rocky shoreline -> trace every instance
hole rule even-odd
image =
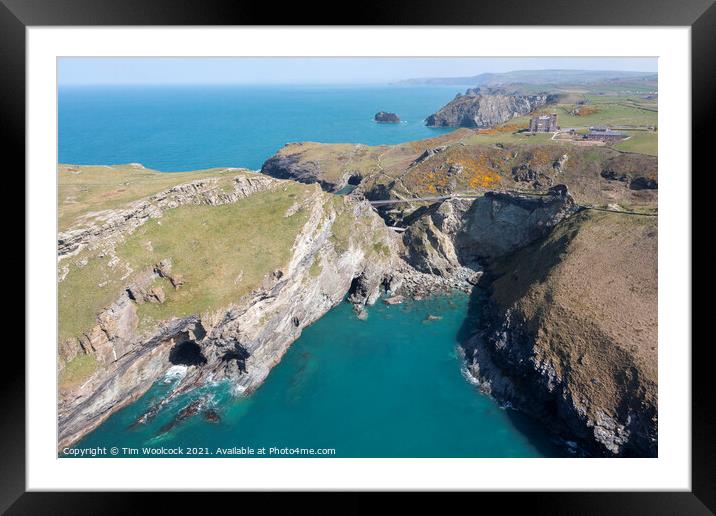
[[[139,312],[144,306],[170,303],[172,299],[146,299],[137,293],[157,292],[148,288],[152,283],[176,272],[177,265],[169,272],[159,266],[150,269],[140,286],[135,274],[122,281],[117,300],[97,315],[98,325],[79,336],[59,342],[60,371],[79,357],[91,357],[98,365],[95,371],[79,385],[69,385],[59,393],[59,448],[71,445],[117,410],[136,399],[173,366],[184,365],[189,369],[175,390],[175,394],[196,388],[207,382],[230,380],[236,393],[250,392],[258,387],[302,330],[343,300],[349,290],[352,303],[362,305],[375,303],[382,288],[390,288],[397,235],[388,229],[366,202],[343,199],[338,202],[314,187],[309,187],[304,202],[280,216],[288,217],[298,210],[304,210],[305,221],[293,241],[290,259],[282,268],[270,271],[248,295],[238,297],[227,305],[159,322],[154,329],[140,330]],[[133,225],[136,217],[124,217],[121,213],[103,213],[99,219],[105,223],[89,231],[71,230],[70,234],[83,237],[72,239],[60,236],[63,242],[81,242],[81,248],[97,252],[83,265],[85,258],[77,259],[72,252],[64,253],[60,267],[67,266],[72,269],[60,283],[69,281],[83,269],[113,262],[105,247],[120,251],[138,227],[119,227],[117,219]],[[281,181],[247,173],[232,181],[236,186],[255,179],[266,189],[283,188]],[[175,209],[199,202],[193,193],[175,204]],[[362,229],[346,235],[343,225],[358,224]],[[160,209],[152,215],[161,222],[166,216]],[[237,196],[226,201],[230,204],[243,202],[244,198]],[[189,278],[178,292],[192,285]],[[204,200],[204,192],[194,193]],[[66,265],[64,260],[77,260]]]
[[[390,303],[400,302],[400,296],[420,298],[460,290],[481,298],[479,325],[468,329],[462,348],[471,380],[502,404],[533,415],[562,439],[570,453],[585,456],[657,456],[656,367],[656,226],[652,217],[631,217],[605,212],[597,224],[592,213],[576,204],[568,186],[556,182],[562,177],[583,192],[612,199],[616,191],[611,177],[600,170],[637,168],[639,163],[655,167],[649,158],[621,155],[607,159],[602,169],[577,174],[568,153],[546,161],[550,168],[531,174],[541,150],[532,150],[528,162],[512,167],[513,181],[533,180],[535,192],[488,191],[474,199],[450,198],[430,204],[380,211],[389,224],[405,227],[402,239],[402,289],[391,293]],[[444,146],[423,152],[408,164],[407,171],[436,155],[445,156],[449,147]],[[403,180],[388,184],[391,190],[375,198],[403,197]],[[301,159],[297,155],[288,174],[301,173]],[[439,163],[431,164],[432,176],[443,172]],[[651,202],[650,193],[638,199],[649,207]],[[522,180],[521,171],[530,170],[530,177]]]
[[[602,367],[598,354],[579,348],[561,364],[554,363],[559,353],[538,339],[540,318],[521,305],[543,291],[531,291],[556,272],[566,253],[578,254],[567,245],[583,227],[572,224],[584,218],[566,185],[558,184],[538,193],[488,191],[474,199],[447,198],[410,211],[405,210],[394,220],[370,205],[361,192],[339,197],[322,191],[336,188],[320,181],[320,163],[313,162],[305,174],[296,158],[276,158],[268,168],[273,176],[244,172],[228,178],[203,180],[181,184],[121,207],[87,214],[58,237],[60,283],[87,267],[106,267],[109,275],[126,267],[129,272],[115,283],[120,286],[116,300],[97,314],[97,325],[77,337],[60,342],[60,370],[80,356],[91,356],[99,366],[88,378],[61,391],[59,410],[59,447],[70,446],[120,408],[136,399],[174,366],[186,366],[186,372],[171,397],[215,381],[231,381],[236,393],[249,393],[258,388],[302,330],[346,298],[359,318],[367,317],[366,307],[382,299],[389,304],[459,291],[487,297],[481,308],[480,326],[469,329],[472,336],[462,344],[467,370],[481,389],[501,402],[532,414],[588,455],[654,455],[656,440],[655,389],[641,380],[650,370],[649,361],[625,368],[633,356],[604,328],[598,328],[601,350],[609,356]],[[148,329],[139,322],[145,306],[168,306],[190,282],[170,254],[144,269],[130,268],[123,247],[152,220],[160,223],[170,211],[193,206],[229,207],[251,201],[264,192],[285,192],[292,189],[293,206],[271,211],[265,231],[271,233],[271,224],[300,214],[304,221],[292,239],[289,260],[281,266],[267,271],[250,292],[208,309],[153,322]],[[627,410],[609,405],[608,401],[584,402],[595,386],[609,383]],[[505,279],[516,275],[529,280],[506,301],[494,292],[513,292]],[[529,256],[514,263],[515,255],[542,252],[535,260],[546,269],[536,277]],[[204,409],[197,404],[181,410],[182,419],[194,416]],[[569,375],[590,377],[578,385],[566,380]],[[651,245],[638,225],[633,234]],[[540,297],[541,307],[551,307],[551,297]],[[576,336],[581,329],[569,327],[564,331]],[[555,325],[564,325],[565,314],[558,315]],[[385,224],[401,224],[401,234]],[[245,278],[244,269],[235,281],[238,286]],[[621,242],[603,244],[626,248]],[[608,368],[609,379],[598,376]],[[639,413],[638,402],[647,407]]]
[[[618,268],[600,269],[597,264],[585,271],[580,255],[593,252],[581,247],[588,241],[595,249],[618,237],[603,237],[602,228],[620,215],[582,213],[575,216],[546,238],[491,266],[482,283],[479,323],[473,335],[462,344],[469,373],[481,390],[500,401],[535,417],[566,442],[571,452],[587,456],[621,456],[654,457],[658,454],[658,433],[655,342],[642,326],[634,324],[633,305],[656,301],[656,271],[634,259],[634,242],[643,241],[645,246],[656,246],[651,221],[632,223],[626,229],[620,220],[621,231],[635,233],[627,246],[608,245],[611,260],[624,265]],[[594,289],[595,305],[602,301],[613,304],[600,314],[565,301],[570,297],[575,266],[581,272],[583,282],[609,285],[609,290]],[[617,279],[622,285],[622,292],[612,293]]]

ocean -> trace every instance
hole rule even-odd
[[[562,456],[561,450],[540,425],[512,409],[502,408],[466,379],[458,346],[462,334],[474,326],[475,306],[464,293],[390,306],[380,303],[370,308],[367,321],[358,320],[347,303],[340,304],[303,332],[258,390],[248,397],[232,396],[227,384],[215,384],[175,398],[146,423],[135,424],[141,415],[175,387],[180,370],[155,384],[141,399],[119,411],[78,443],[76,447],[127,447],[139,450],[131,456],[154,456],[158,448],[178,450],[186,457],[189,451],[207,450],[211,456],[257,456],[247,452],[263,448],[280,450],[274,456],[312,456],[309,449],[334,451],[321,456],[340,457],[529,457]],[[307,141],[391,144],[439,135],[450,130],[425,128],[423,120],[455,96],[456,87],[345,87],[217,87],[80,87],[59,89],[59,162],[77,164],[116,164],[138,162],[149,168],[167,172],[231,166],[257,169],[286,142]],[[177,414],[198,396],[207,400],[217,416],[211,422],[199,415],[173,423]],[[403,124],[376,124],[372,116],[379,110],[398,112]],[[442,319],[426,320],[430,313]]]
[[[455,87],[351,86],[263,86],[96,87],[60,87],[58,94],[58,162],[73,164],[105,164],[142,163],[145,167],[167,172],[223,167],[243,167],[255,170],[260,168],[264,161],[288,142],[311,141],[334,143],[392,144],[437,136],[450,130],[425,127],[424,120],[456,95]],[[381,124],[373,121],[374,114],[381,110],[399,113],[402,124]]]
[[[468,295],[457,294],[390,306],[379,303],[369,308],[367,321],[358,320],[347,302],[339,305],[303,332],[259,389],[248,397],[233,397],[227,384],[212,385],[173,400],[148,422],[136,425],[137,419],[169,393],[179,378],[170,374],[135,403],[111,416],[106,422],[75,446],[79,448],[107,447],[132,448],[138,451],[133,456],[156,456],[159,450],[174,449],[182,456],[243,457],[309,457],[311,448],[324,457],[523,457],[561,456],[560,450],[539,425],[521,413],[501,407],[467,380],[458,348],[458,336],[468,318]],[[205,405],[216,411],[219,421],[207,421],[200,415],[175,423],[176,414],[198,397],[206,399]],[[440,320],[428,320],[428,315],[439,316]],[[262,447],[268,455],[257,454]]]

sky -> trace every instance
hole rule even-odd
[[[536,69],[565,69],[657,72],[657,58],[647,58],[60,58],[58,65],[58,81],[60,85],[87,85],[112,84],[116,85],[185,84],[383,84],[411,78],[472,76],[481,73]]]

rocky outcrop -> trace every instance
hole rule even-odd
[[[414,214],[404,234],[404,257],[412,267],[428,276],[453,281],[459,273],[467,283],[480,285],[472,293],[479,316],[479,327],[465,330],[474,335],[463,342],[468,371],[482,390],[507,405],[532,414],[563,439],[570,451],[589,456],[657,456],[656,221],[653,217],[634,217],[602,212],[580,212],[565,186],[557,185],[543,195],[491,191],[474,201],[467,199],[449,199]],[[428,282],[415,273],[403,276],[407,292],[426,290]],[[473,270],[473,277],[465,276],[464,270]],[[487,265],[487,274],[481,275],[482,267]]]
[[[628,186],[634,178],[643,177],[655,184],[658,180],[657,157],[635,153],[622,153],[607,147],[587,147],[522,143],[480,143],[469,129],[458,129],[438,138],[389,146],[363,147],[341,144],[304,143],[287,145],[265,163],[263,171],[275,177],[290,178],[307,183],[319,183],[324,190],[336,192],[349,185],[358,185],[351,194],[373,200],[422,198],[448,194],[477,193],[499,189],[542,192],[557,184],[566,184],[579,204],[601,206],[616,203],[638,209],[656,206],[657,189],[632,189]],[[395,205],[385,205],[378,208],[391,226],[421,206],[420,204],[402,203]],[[611,177],[625,177],[623,182],[610,180]]]
[[[374,115],[374,121],[381,123],[400,123],[400,119],[398,115],[394,113],[381,111]]]
[[[549,236],[493,263],[489,269],[488,298],[480,301],[481,330],[463,344],[470,373],[485,392],[514,407],[534,415],[555,432],[588,456],[657,456],[657,313],[656,220],[650,217],[628,217],[612,213],[582,212],[556,227]]]
[[[469,199],[449,199],[425,209],[414,221],[409,221],[409,225],[403,236],[405,258],[417,270],[446,277],[462,266],[475,266],[486,259],[493,259],[512,252],[544,236],[557,224],[577,211],[577,207],[564,184],[552,187],[545,195],[536,195],[507,192],[488,192],[474,201]]]
[[[416,269],[422,272],[445,277],[450,276],[461,264],[454,243],[458,235],[464,227],[465,221],[465,214],[469,209],[470,201],[456,199],[443,201],[428,208],[415,220],[410,223],[403,236],[404,254],[407,262]]]
[[[612,181],[618,181],[627,184],[631,190],[653,190],[658,189],[658,181],[652,177],[646,177],[642,175],[634,175],[615,170],[612,168],[606,168],[599,174],[605,179]]]
[[[471,256],[475,259],[493,259],[513,252],[548,234],[551,229],[565,219],[579,210],[565,185],[557,185],[549,189],[546,194],[537,195],[506,192],[488,192],[481,198],[474,202],[467,214],[464,230],[458,237],[457,242],[461,254]]]
[[[279,152],[265,161],[262,167],[261,172],[266,175],[280,179],[289,179],[308,184],[317,183],[326,191],[335,191],[341,187],[337,182],[330,181],[324,177],[320,161],[316,160],[304,159],[300,152],[286,154]],[[297,147],[301,144],[293,144]]]
[[[146,331],[137,326],[137,309],[143,303],[162,303],[164,294],[151,286],[157,278],[163,278],[179,289],[183,281],[174,273],[171,261],[165,260],[128,278],[126,287],[115,302],[98,314],[96,327],[78,340],[72,339],[60,346],[60,354],[68,361],[75,355],[82,353],[93,356],[100,367],[80,385],[71,386],[61,391],[59,405],[59,448],[72,444],[120,408],[135,400],[173,367],[183,367],[186,373],[168,398],[210,382],[228,381],[237,393],[250,392],[258,387],[305,328],[350,294],[351,303],[362,306],[374,303],[382,291],[397,285],[394,273],[398,242],[398,236],[388,229],[367,202],[343,198],[332,199],[316,188],[303,206],[311,212],[294,240],[288,264],[265,277],[263,282],[249,294],[226,305],[186,316],[170,317]],[[177,192],[197,192],[197,185],[181,185],[171,191],[103,215],[104,220],[116,222],[85,233],[82,245],[100,245],[103,239],[116,239],[115,245],[120,245],[122,236],[135,221],[144,219],[168,203],[178,205]],[[237,185],[278,189],[282,182],[262,177],[248,183],[237,178]],[[214,198],[219,202],[242,202],[237,189]],[[203,202],[209,199],[207,191],[199,189],[198,197],[188,198],[187,202]],[[66,250],[67,239],[58,245]]]
[[[658,188],[658,183],[656,179],[644,177],[645,176],[637,176],[631,180],[629,185],[630,189],[635,190],[642,190],[649,189],[653,190]]]
[[[523,116],[548,103],[553,101],[554,97],[547,94],[531,95],[505,94],[486,94],[477,88],[468,90],[465,95],[459,95],[437,112],[426,119],[426,125],[434,127],[454,127],[487,128],[503,123],[517,116]]]

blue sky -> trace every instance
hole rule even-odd
[[[60,85],[114,84],[118,85],[141,84],[377,84],[412,78],[471,76],[486,72],[502,72],[527,69],[565,69],[657,71],[657,58],[646,58],[60,58],[58,65],[58,81]]]

